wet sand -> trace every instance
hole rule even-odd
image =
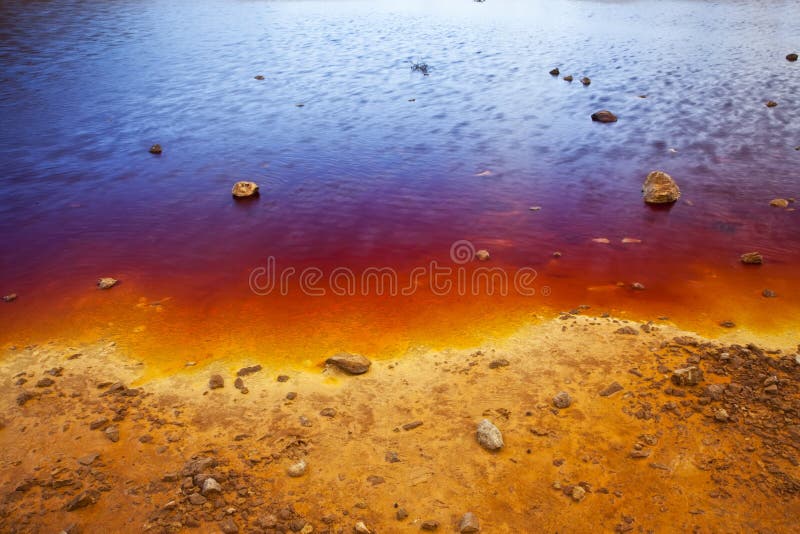
[[[791,532],[800,512],[800,407],[798,341],[789,334],[762,344],[757,335],[738,329],[714,341],[679,330],[666,320],[646,324],[566,313],[559,318],[525,326],[510,337],[465,350],[414,350],[398,358],[375,360],[367,374],[351,376],[324,366],[324,358],[297,366],[271,366],[262,361],[217,361],[190,367],[169,377],[153,377],[146,363],[109,341],[70,347],[53,344],[6,350],[0,368],[0,500],[0,532],[170,532],[189,531],[290,532],[351,532],[360,520],[372,532],[418,531],[425,521],[437,521],[441,532],[456,531],[463,513],[474,512],[484,532]],[[499,452],[487,452],[476,441],[476,425],[486,417],[501,430],[505,444]],[[698,385],[677,385],[670,380],[673,371],[692,365],[704,372]],[[245,394],[233,384],[239,369],[259,364],[264,368],[242,377]],[[209,475],[221,485],[221,492],[197,496]],[[558,410],[551,399],[562,390],[573,399],[570,407]],[[295,479],[286,470],[301,459],[307,461],[307,472]],[[209,378],[218,373],[225,387],[209,390]],[[616,382],[622,389],[604,397],[601,392]],[[398,521],[398,509],[408,514]]]

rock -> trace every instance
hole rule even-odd
[[[742,254],[740,258],[742,263],[749,264],[763,264],[763,259],[762,255],[758,252],[747,252],[749,253]]]
[[[434,531],[438,529],[439,527],[439,522],[435,520],[429,520],[431,519],[427,520],[426,520],[421,523],[421,530],[430,531]]]
[[[477,426],[477,439],[480,445],[487,450],[492,451],[498,450],[504,446],[502,435],[499,429],[487,419],[483,419]]]
[[[582,77],[581,79],[581,83],[585,86],[589,86],[591,83],[591,79],[587,77]]]
[[[634,282],[631,286],[632,289],[641,291],[645,289],[645,287],[642,283],[638,282]]]
[[[714,401],[718,401],[722,399],[725,389],[723,385],[717,384],[712,384],[706,387],[706,395]]]
[[[630,326],[625,326],[618,329],[614,332],[615,334],[626,335],[638,335],[639,332],[637,330]]]
[[[110,277],[105,277],[97,279],[97,286],[101,289],[105,290],[113,287],[118,284],[118,280]]]
[[[419,427],[423,425],[423,421],[418,420],[416,421],[410,422],[403,425],[402,426],[403,430],[407,431],[412,430]]]
[[[395,516],[398,521],[402,521],[408,518],[408,514],[406,510],[402,508],[399,508],[396,512]]]
[[[579,485],[575,485],[572,489],[571,493],[571,497],[575,502],[579,502],[584,499],[586,495],[586,491],[583,487]]]
[[[475,258],[480,261],[487,261],[490,259],[490,255],[488,251],[489,250],[482,249],[478,250],[475,254]]]
[[[558,258],[562,257],[562,253],[560,251],[556,251],[552,253],[552,257],[557,258]]]
[[[208,477],[203,483],[201,492],[204,497],[209,497],[209,495],[218,494],[222,493],[222,488],[218,482],[214,478]]]
[[[105,417],[98,419],[91,422],[89,426],[91,430],[95,430],[104,427],[109,423],[109,419]]]
[[[596,112],[591,115],[592,120],[596,122],[606,123],[610,123],[617,122],[617,118],[614,114],[607,110],[602,110],[597,112]]]
[[[355,524],[353,529],[356,534],[373,534],[372,530],[368,528],[364,522],[360,521]]]
[[[260,81],[265,79],[266,78],[262,75],[257,75],[253,78]]]
[[[571,404],[572,401],[570,396],[566,391],[561,391],[553,397],[552,401],[554,406],[557,408],[562,409],[568,408]]]
[[[762,296],[766,298],[774,298],[777,296],[775,292],[769,289],[764,289],[762,292]]]
[[[642,188],[644,199],[646,203],[655,204],[672,203],[676,201],[680,198],[680,192],[679,188],[671,176],[662,171],[651,171],[646,178]]]
[[[200,506],[206,503],[207,499],[199,493],[194,493],[190,495],[189,495],[188,499],[191,504],[193,505]]]
[[[16,293],[12,293],[2,297],[3,302],[12,302],[16,300],[17,299],[17,295]]]
[[[608,238],[604,238],[602,237],[600,238],[593,238],[592,241],[596,243],[603,244],[610,244],[610,240]]]
[[[277,377],[277,381],[282,383],[288,381],[290,377],[286,375],[280,375]]]
[[[249,181],[239,181],[234,184],[232,188],[232,195],[236,198],[245,198],[252,197],[258,194],[259,186],[255,182]]]
[[[558,68],[554,68],[548,73],[553,76],[557,76],[560,74],[560,70]]]
[[[38,397],[39,394],[28,391],[23,391],[16,397],[16,401],[17,405],[21,406],[25,405],[28,401]]]
[[[181,472],[181,476],[186,477],[192,477],[213,468],[217,466],[217,462],[214,458],[201,456],[197,456],[186,462]]]
[[[571,75],[566,75],[568,76],[564,76],[563,79],[564,81],[571,82],[573,81],[573,76]]]
[[[771,108],[775,107],[778,105],[777,102],[770,100],[765,103],[766,107]]]
[[[638,450],[634,450],[629,453],[629,457],[635,459],[642,459],[647,458],[650,456],[651,452],[647,450],[640,450],[636,449]]]
[[[36,387],[40,387],[40,388],[52,386],[55,382],[50,378],[46,377],[41,379],[36,383]]]
[[[75,496],[74,498],[67,502],[65,509],[68,511],[74,511],[96,503],[99,497],[99,493],[95,491],[84,491]]]
[[[729,320],[725,320],[720,322],[719,325],[720,326],[724,328],[733,328],[736,326],[734,322]]]
[[[253,366],[245,367],[237,371],[237,377],[244,377],[255,373],[263,369],[261,365],[255,365]]]
[[[502,359],[497,359],[490,362],[489,367],[491,369],[495,369],[501,367],[506,367],[510,365],[509,361],[501,358]]]
[[[696,385],[703,380],[703,373],[697,366],[691,366],[673,371],[671,378],[672,383],[678,386],[692,386]]]
[[[349,374],[356,375],[366,373],[369,369],[371,365],[371,361],[365,357],[359,354],[343,353],[339,353],[327,359],[325,364],[330,364]]]
[[[787,208],[789,205],[789,201],[786,199],[781,198],[777,198],[770,201],[769,205],[773,207],[783,208]]]
[[[208,384],[209,389],[214,390],[212,389],[224,388],[224,379],[219,374],[215,374],[210,377]]]
[[[334,408],[325,408],[324,409],[320,411],[320,415],[324,417],[328,417],[331,418],[335,417],[335,416],[337,412]]]
[[[384,477],[383,477],[376,475],[371,475],[367,477],[367,481],[373,486],[376,486],[384,483],[385,481]]]
[[[793,62],[797,61],[798,57],[798,54],[796,53],[791,53],[787,55],[786,58],[788,61]]]
[[[104,432],[105,436],[111,441],[115,443],[119,441],[120,437],[119,428],[116,426],[109,426]]]
[[[394,463],[401,462],[397,453],[393,451],[387,451],[385,454],[385,461],[389,463]]]
[[[157,155],[162,153],[162,148],[160,144],[154,144],[149,148],[149,152],[152,154],[157,154]]]
[[[725,422],[729,421],[729,415],[727,411],[723,408],[720,408],[714,412],[714,419],[719,422]]]
[[[94,452],[96,453],[91,453],[78,459],[77,461],[82,465],[87,466],[91,465],[100,455],[101,454]]]
[[[466,512],[462,517],[459,523],[459,533],[474,533],[480,531],[480,526],[478,520],[474,514],[470,512]]]
[[[618,382],[614,381],[609,385],[602,389],[598,394],[602,397],[607,397],[612,395],[615,393],[620,391],[624,389]]]
[[[291,465],[287,469],[287,474],[291,477],[295,478],[303,476],[306,472],[307,468],[307,464],[305,460],[301,458],[301,460]]]
[[[288,392],[285,397],[288,400],[295,400],[297,397],[297,393],[295,392]]]
[[[231,517],[227,517],[220,521],[219,524],[221,531],[225,534],[238,534],[239,530],[238,526]]]

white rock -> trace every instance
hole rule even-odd
[[[483,419],[477,426],[477,439],[480,445],[486,449],[491,451],[498,450],[504,446],[502,435],[499,429],[487,419]]]

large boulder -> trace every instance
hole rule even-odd
[[[371,361],[367,358],[359,354],[343,353],[339,353],[327,359],[325,363],[332,365],[349,374],[356,375],[366,373],[369,369],[371,365]]]
[[[646,203],[657,204],[672,203],[676,201],[680,198],[680,189],[670,175],[662,171],[653,171],[647,176],[642,188],[644,199]]]

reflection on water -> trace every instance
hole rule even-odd
[[[271,254],[287,264],[333,266],[391,265],[403,271],[434,257],[445,257],[453,240],[468,239],[490,250],[497,265],[535,267],[554,293],[547,304],[572,307],[581,302],[645,311],[690,305],[696,310],[749,309],[746,320],[797,310],[796,267],[800,252],[797,212],[768,207],[769,199],[798,195],[800,66],[783,58],[797,47],[795,2],[621,2],[195,2],[10,2],[0,5],[0,147],[1,292],[18,292],[18,302],[0,308],[4,324],[2,342],[22,342],[30,330],[116,326],[125,333],[144,319],[121,320],[140,298],[173,297],[157,324],[167,332],[198,330],[205,341],[257,324],[259,332],[323,321],[338,326],[319,336],[326,348],[373,335],[359,327],[366,322],[409,343],[432,341],[413,326],[423,316],[425,332],[472,330],[452,317],[459,304],[481,310],[461,317],[491,322],[486,310],[527,312],[543,303],[517,300],[443,304],[427,298],[402,304],[369,299],[356,302],[261,299],[248,294],[247,273]],[[644,207],[639,189],[646,172],[658,168],[671,173],[683,188],[682,202],[667,211]],[[257,202],[232,203],[229,186],[240,178],[259,182],[262,194]],[[94,278],[111,275],[124,279],[121,287],[101,296],[91,290]],[[741,268],[739,253],[759,249],[767,261],[757,272]],[[636,296],[606,288],[640,279],[649,290]],[[620,119],[610,126],[590,122],[590,113],[610,108]],[[768,285],[781,296],[766,308],[759,291]],[[554,65],[576,78],[572,84],[547,74]],[[429,77],[410,70],[412,60],[430,64]],[[153,142],[165,147],[160,157],[147,153]],[[642,239],[640,246],[618,244],[626,236]],[[594,237],[609,237],[612,246],[592,244]],[[587,88],[577,81],[584,74],[593,80]]]

